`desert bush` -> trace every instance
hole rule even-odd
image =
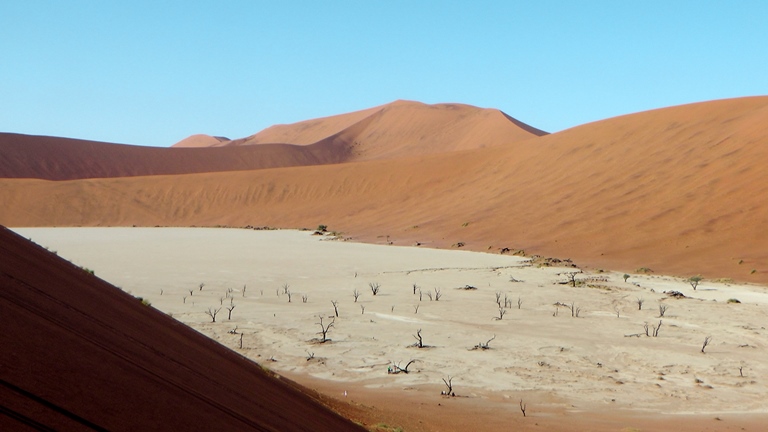
[[[732,303],[736,304],[741,303],[740,300],[739,300],[735,298],[731,298],[727,300],[727,303]]]

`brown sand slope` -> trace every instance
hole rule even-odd
[[[269,225],[286,227],[315,226],[321,223],[364,241],[387,235],[398,244],[418,242],[443,248],[461,242],[471,249],[524,248],[530,253],[572,258],[581,264],[632,271],[640,267],[686,276],[696,274],[768,283],[768,232],[762,228],[768,223],[768,188],[763,168],[768,162],[768,96],[709,102],[646,112],[593,123],[536,139],[536,145],[491,147],[422,157],[321,166],[179,176],[59,182],[4,180],[0,183],[0,223],[13,226],[78,225]]]
[[[514,143],[547,134],[516,120],[496,109],[484,109],[462,104],[440,104],[430,105],[409,101],[397,101],[383,106],[347,114],[285,125],[274,126],[247,138],[227,142],[223,144],[237,146],[277,142],[304,145],[319,142],[339,142],[354,147],[354,155],[350,160],[366,160],[412,156]]]
[[[0,226],[0,319],[2,323],[0,359],[0,429],[9,431],[38,430],[107,430],[114,431],[167,430],[203,431],[218,430],[292,431],[339,430],[364,430],[326,408],[296,384],[276,378],[255,364],[160,312],[141,304],[138,300]]]
[[[100,178],[247,170],[280,167],[340,163],[348,158],[349,150],[330,143],[305,146],[282,144],[272,144],[260,146],[218,148],[158,148],[116,144],[52,137],[0,133],[0,178],[38,178],[52,180],[66,180],[88,178]]]

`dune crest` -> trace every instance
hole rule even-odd
[[[226,145],[230,140],[229,138],[217,136],[212,136],[204,134],[195,134],[181,140],[170,147],[212,147]]]

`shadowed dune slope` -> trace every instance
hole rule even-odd
[[[486,109],[460,104],[439,104],[431,105],[410,101],[397,101],[386,105],[352,113],[301,122],[288,125],[276,125],[249,137],[220,144],[231,146],[253,145],[274,142],[305,145],[320,142],[339,142],[354,148],[350,160],[367,160],[405,157],[515,143],[547,134],[516,120],[496,109]]]
[[[225,430],[284,431],[363,430],[325,407],[310,396],[307,390],[285,379],[279,379],[248,360],[66,261],[59,258],[0,226],[0,321],[2,325],[0,359],[0,429],[9,431],[42,430],[73,431],[82,430],[138,431],[161,430],[196,431]]]
[[[63,138],[0,133],[0,178],[38,178],[50,180],[59,180],[177,174],[258,169],[280,167],[338,163],[347,159],[350,153],[347,148],[338,147],[335,143],[321,143],[316,145],[302,146],[283,144],[272,144],[260,146],[216,148],[161,148],[114,144]]]
[[[283,227],[313,227],[323,223],[359,240],[375,241],[387,235],[397,244],[420,242],[428,246],[449,247],[462,241],[468,249],[496,251],[503,247],[575,260],[580,264],[628,271],[642,267],[683,276],[728,277],[743,281],[768,282],[768,199],[768,182],[763,168],[768,164],[768,96],[717,101],[662,109],[605,120],[538,138],[533,146],[497,146],[427,156],[297,168],[269,169],[260,171],[59,182],[20,180],[0,180],[0,222],[10,226],[119,225],[267,225]]]

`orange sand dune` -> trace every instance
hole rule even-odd
[[[272,144],[260,146],[216,148],[160,148],[113,144],[64,138],[0,133],[0,178],[38,178],[52,180],[64,180],[88,178],[99,178],[246,170],[292,166],[338,163],[349,158],[350,151],[333,143],[320,143],[316,145],[302,146],[283,144]]]
[[[495,146],[442,154],[324,166],[297,167],[256,171],[60,182],[33,180],[3,180],[0,184],[0,223],[13,226],[80,225],[268,225],[284,227],[312,227],[322,223],[362,241],[384,241],[385,236],[399,244],[421,243],[442,248],[462,242],[469,249],[497,251],[504,247],[575,260],[580,264],[630,271],[642,267],[683,276],[728,277],[745,281],[768,282],[768,230],[768,186],[763,169],[768,163],[768,96],[701,103],[646,112],[601,121],[535,139],[533,145]]]
[[[352,160],[366,160],[412,156],[514,143],[546,134],[542,131],[520,122],[498,110],[484,109],[462,104],[442,104],[430,105],[409,101],[397,101],[386,105],[357,112],[285,125],[274,126],[249,137],[220,144],[234,146],[272,143],[276,142],[305,145],[320,142],[341,142],[354,148]]]
[[[340,163],[361,160],[402,157],[497,145],[513,144],[544,133],[517,121],[499,111],[455,104],[429,105],[401,101],[384,106],[328,118],[271,128],[249,138],[231,141],[225,138],[194,134],[170,148],[158,148],[113,144],[61,138],[0,133],[0,178],[35,178],[58,180],[215,172]],[[276,141],[264,142],[267,137]]]
[[[211,147],[220,146],[225,144],[231,140],[225,137],[212,136],[203,134],[195,134],[197,135],[192,135],[176,143],[171,147]]]
[[[180,431],[245,430],[261,431],[364,430],[325,407],[305,389],[284,379],[278,379],[254,363],[103,281],[0,226],[0,319],[2,323],[0,359],[0,429],[10,431],[41,430],[98,430],[123,431],[176,430]]]

